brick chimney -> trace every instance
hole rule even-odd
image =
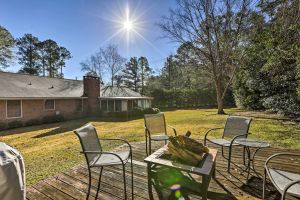
[[[100,86],[100,81],[99,77],[91,76],[84,76],[83,78],[84,92],[84,96],[88,97],[88,110],[90,115],[95,115],[99,113],[99,108]]]

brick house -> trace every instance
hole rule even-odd
[[[46,117],[61,115],[65,120],[79,118],[92,115],[97,115],[101,112],[120,112],[129,111],[135,107],[139,107],[146,108],[151,107],[151,97],[145,97],[125,87],[104,87],[100,89],[100,81],[98,77],[84,76],[82,80],[76,80],[53,78],[28,75],[4,72],[0,72],[0,123],[8,123],[14,121],[19,121],[25,123],[31,120],[39,119],[40,120]]]

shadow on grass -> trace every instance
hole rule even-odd
[[[33,132],[42,130],[47,129],[51,129],[51,130],[35,136],[32,138],[40,138],[58,134],[70,131],[72,131],[90,122],[114,122],[118,123],[119,122],[123,122],[135,120],[144,118],[141,116],[137,117],[133,117],[128,120],[123,118],[114,118],[94,117],[90,117],[78,119],[71,120],[55,123],[44,124],[31,126],[23,127],[12,129],[1,131],[0,132],[0,136],[4,136],[18,134],[29,132]]]

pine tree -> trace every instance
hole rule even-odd
[[[18,60],[22,67],[19,71],[22,73],[25,73],[35,75],[39,75],[40,70],[39,61],[38,45],[39,41],[37,37],[36,37],[31,34],[25,34],[24,36],[18,39],[17,38],[17,42],[18,52],[17,53],[19,57]]]

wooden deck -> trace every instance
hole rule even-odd
[[[217,163],[216,180],[212,179],[209,187],[208,198],[216,200],[233,199],[261,199],[262,189],[262,179],[258,178],[253,173],[246,186],[246,173],[241,174],[243,166],[241,157],[242,153],[241,149],[236,149],[233,158],[233,163],[230,175],[227,171],[227,161],[221,155],[221,151],[218,152]],[[34,199],[85,199],[88,186],[88,173],[85,166],[79,166],[42,181],[31,187],[27,188],[27,199],[33,200]],[[134,162],[133,160],[134,174],[134,199],[148,199],[146,165],[143,161],[145,157],[145,143],[140,142],[136,143],[132,143]],[[98,199],[123,199],[123,185],[122,172],[120,167],[116,166],[114,167],[105,167],[103,171],[101,186]],[[283,149],[268,148],[258,152],[255,161],[255,166],[258,172],[262,173],[263,168],[266,158],[275,153],[287,151]],[[300,171],[300,160],[294,160],[290,161],[279,159],[272,164],[286,164],[286,167],[294,171]],[[267,193],[268,199],[279,199],[279,194],[269,183]],[[93,174],[91,199],[95,199],[95,194],[98,175],[96,171]],[[130,189],[130,165],[128,165],[127,172],[127,182],[129,198],[131,198]],[[161,147],[162,143],[154,143],[155,148]],[[288,152],[295,152],[300,153],[300,150],[288,150]],[[191,199],[201,199],[201,197],[191,196]],[[213,145],[208,145],[212,148],[216,147]],[[156,200],[158,195],[154,194]],[[290,196],[289,199],[295,199]]]

